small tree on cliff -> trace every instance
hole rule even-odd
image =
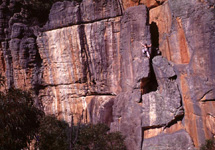
[[[205,144],[201,145],[200,150],[215,150],[215,141],[214,137],[205,141]]]

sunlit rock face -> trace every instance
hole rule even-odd
[[[102,122],[110,126],[111,131],[120,131],[125,137],[125,144],[129,150],[154,149],[158,150],[167,149],[193,149],[200,146],[206,139],[212,137],[215,133],[215,114],[214,89],[215,85],[214,74],[214,59],[215,37],[214,33],[215,21],[214,1],[161,0],[84,0],[80,3],[67,1],[54,3],[50,11],[49,18],[42,28],[35,24],[34,18],[30,18],[27,10],[19,8],[11,1],[3,1],[0,7],[0,39],[1,43],[0,52],[0,71],[7,78],[6,86],[27,89],[32,89],[35,95],[35,102],[48,114],[54,114],[59,118],[70,122],[73,115],[75,123],[80,120],[84,123],[95,123]],[[144,43],[152,45],[150,49],[152,54],[150,59],[144,56],[142,51]]]
[[[77,102],[72,99],[78,99],[83,100],[85,106],[86,100],[85,101],[86,96],[97,95],[116,95],[121,89],[119,84],[120,70],[119,45],[120,17],[115,17],[117,18],[108,19],[84,25],[78,25],[44,32],[37,40],[39,48],[39,52],[43,61],[43,78],[42,82],[44,87],[40,92],[40,98],[45,104],[48,98],[51,104],[45,105],[50,113],[61,113],[65,116],[64,111],[68,116],[72,108],[71,104]],[[51,105],[55,107],[50,107]]]

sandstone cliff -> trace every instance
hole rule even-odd
[[[205,140],[215,134],[215,63],[213,58],[215,54],[215,2],[211,0],[200,1],[196,0],[100,0],[84,0],[80,3],[67,1],[55,3],[50,11],[49,18],[45,25],[39,27],[29,15],[28,11],[23,8],[16,10],[12,0],[2,1],[0,9],[0,37],[1,43],[0,52],[1,56],[0,67],[1,73],[7,77],[7,87],[13,86],[24,89],[33,89],[36,103],[48,114],[55,114],[59,118],[70,122],[71,115],[76,115],[76,119],[83,113],[85,123],[90,122],[95,123],[102,122],[108,124],[112,131],[121,131],[126,138],[126,144],[129,150],[166,149],[193,149],[200,146]],[[140,43],[152,43],[152,59],[145,58],[142,53],[142,47]],[[156,52],[158,47],[161,52],[161,56]]]

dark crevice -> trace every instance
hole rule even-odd
[[[119,5],[121,13],[122,16],[124,14],[124,10],[123,5],[121,0],[118,0]]]
[[[214,102],[215,100],[215,99],[208,99],[204,100],[199,101],[201,102]]]
[[[153,21],[150,25],[150,29],[151,37],[152,46],[157,47],[159,47],[159,32],[157,24],[154,22]]]
[[[161,1],[155,0],[156,1],[158,5],[162,5],[165,1],[159,2]]]
[[[156,56],[159,55],[161,55],[161,53],[159,49],[159,33],[157,24],[154,22],[153,21],[150,25],[151,43],[152,41],[151,45],[152,43],[151,50],[151,59]]]
[[[184,113],[183,115],[177,117],[166,125],[164,129],[168,128],[175,124],[177,124],[178,121],[182,121],[184,117]]]
[[[5,61],[6,65],[5,63],[6,72],[7,84],[7,88],[9,88],[14,87],[14,83],[13,68],[13,63],[12,59],[11,52],[9,49],[9,45],[8,41],[5,41],[1,43],[2,45],[3,53],[4,59],[5,57]]]
[[[91,93],[87,94],[87,96],[116,96],[116,95],[112,93],[107,93],[109,92],[105,93],[101,93],[95,92],[89,92]]]
[[[155,126],[150,126],[142,127],[142,129],[143,131],[151,129],[161,128],[165,125],[153,125]]]
[[[155,91],[158,89],[158,84],[155,73],[151,62],[150,65],[151,75],[150,73],[151,77],[150,75],[149,89],[150,92]]]
[[[177,79],[177,75],[176,75],[172,77],[167,78],[170,80],[173,81]]]
[[[146,16],[146,24],[148,27],[149,23],[149,9],[147,7],[146,12],[147,15]]]
[[[83,61],[82,66],[83,64],[83,72],[84,76],[82,80],[83,80],[82,83],[85,82],[87,82],[87,76],[89,75],[90,82],[91,80],[92,82],[91,78],[92,74],[90,68],[90,64],[92,64],[90,57],[90,54],[88,46],[86,37],[84,29],[84,25],[80,25],[79,28],[79,34],[81,38],[80,37],[81,52],[81,56]]]
[[[149,78],[143,78],[141,81],[141,90],[142,94],[146,94],[157,90],[158,89],[158,85],[157,81],[152,64],[152,60],[154,56],[159,55],[160,55],[159,48],[158,50],[159,44],[159,35],[158,28],[155,22],[151,22],[153,23],[149,24],[149,9],[147,9],[147,13],[146,24],[148,26],[150,26],[151,42],[151,47],[149,51],[150,51],[151,56],[149,61],[150,67],[150,74]]]
[[[42,78],[41,80],[42,77],[40,75],[42,71],[41,69],[42,65],[42,61],[43,62],[37,49],[36,60],[35,59],[36,64],[36,72],[37,82],[33,85],[35,90],[36,95],[39,95],[39,91],[41,88],[42,87],[41,84],[42,80],[41,82]]]
[[[159,32],[157,24],[154,22],[153,21],[150,25],[151,42],[152,46],[151,47],[151,59],[156,56],[159,55],[161,55],[161,53],[159,49]]]
[[[1,56],[1,60],[4,73],[6,70],[5,61],[4,56]]]
[[[155,73],[154,74],[154,70],[151,61],[150,63],[150,74],[149,78],[143,78],[141,81],[141,91],[142,95],[145,94],[155,91],[157,91],[158,87],[158,84]]]
[[[211,89],[206,92],[204,94],[199,100],[203,99],[206,95],[213,91],[215,89]],[[206,101],[206,100],[202,100],[202,101]],[[207,100],[208,101],[209,101],[209,99]]]

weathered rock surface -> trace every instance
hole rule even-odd
[[[119,1],[122,5],[123,6],[123,10],[126,10],[127,8],[143,4],[147,7],[150,8],[152,8],[160,5],[164,2],[168,0],[119,0]]]
[[[133,95],[132,92],[122,92],[114,99],[113,112],[113,122],[112,122],[110,127],[111,129],[111,131],[119,131],[126,137],[125,142],[126,145],[128,149],[132,150],[133,149],[141,149],[142,139],[142,131],[140,113],[141,115],[142,110],[141,106],[136,103],[134,99],[136,99],[136,96]],[[141,97],[138,98],[141,99]]]
[[[149,59],[143,56],[141,49],[142,48],[141,43],[150,43],[150,40],[149,27],[147,24],[147,11],[146,7],[140,6],[136,6],[130,8],[126,10],[121,20],[120,42],[121,65],[121,73],[122,71],[121,80],[121,86],[123,91],[132,91],[132,89],[137,88],[141,89],[140,88],[142,79],[144,78],[148,78],[149,76],[150,70],[149,63]]]
[[[215,44],[211,41],[215,41],[214,29],[215,23],[215,16],[214,1],[202,1],[170,0],[160,6],[150,10],[150,22],[154,27],[154,31],[157,27],[160,36],[156,38],[159,40],[158,44],[163,56],[174,63],[174,67],[177,73],[179,86],[180,88],[185,110],[185,119],[184,121],[186,129],[191,136],[196,146],[198,146],[205,141],[205,138],[210,138],[212,131],[209,124],[208,119],[206,122],[207,114],[214,114],[214,110],[210,108],[214,107],[214,89],[215,85],[214,78],[214,58],[213,60]]]
[[[172,134],[162,134],[156,137],[152,138],[151,138],[144,140],[144,144],[143,145],[142,150],[176,150],[194,150],[194,147],[191,139],[189,135],[186,131],[182,130],[179,131]]]
[[[40,98],[42,101],[44,96],[50,99],[50,95],[53,95],[53,105],[57,105],[56,102],[59,102],[63,99],[60,97],[66,97],[67,101],[72,101],[71,98],[76,98],[88,95],[115,95],[120,90],[119,83],[119,56],[117,55],[119,52],[119,36],[120,18],[107,19],[87,25],[79,25],[46,32],[41,35],[37,40],[40,54],[43,61],[43,85],[45,88],[40,92],[48,94],[41,94]],[[108,32],[115,30],[115,33],[109,34]],[[55,110],[57,113],[59,110]]]
[[[84,123],[89,122],[95,123],[102,122],[107,124],[111,127],[111,131],[121,131],[126,138],[126,144],[129,150],[154,149],[193,149],[193,142],[197,148],[208,138],[215,134],[215,101],[214,57],[215,37],[214,31],[215,23],[215,2],[210,0],[201,1],[173,0],[84,0],[80,3],[66,1],[55,3],[50,12],[48,22],[41,28],[35,25],[35,20],[30,18],[27,10],[19,8],[13,0],[3,0],[0,9],[0,39],[1,43],[0,52],[0,72],[7,77],[7,87],[14,86],[18,88],[28,89],[32,88],[35,92],[36,103],[42,107],[47,114],[55,114],[59,118],[70,122],[71,116],[75,116],[76,123],[82,115]],[[141,43],[153,44],[151,49],[153,58],[149,59],[143,56]],[[162,56],[156,56],[158,47],[161,52]]]
[[[45,31],[46,30],[56,29],[58,28],[65,27],[77,24],[81,22],[80,13],[79,14],[80,9],[80,5],[77,2],[73,1],[74,2],[65,1],[64,3],[60,2],[56,2],[55,5],[54,3],[50,11],[49,18],[45,26],[43,27]]]
[[[71,1],[59,2],[55,3],[50,11],[49,18],[49,19],[46,24],[43,28],[43,30],[49,30],[75,25],[82,23],[92,23],[92,22],[115,17],[123,15],[122,14],[122,12],[120,4],[117,0],[107,0],[109,1],[102,0],[95,2],[95,0],[82,0],[84,1],[80,4],[74,1],[70,2]]]
[[[182,115],[183,115],[183,109],[181,103],[181,98],[177,83],[176,84],[176,79],[173,79],[176,75],[174,71],[172,66],[170,65],[166,59],[161,56],[157,56],[153,58],[152,63],[156,78],[158,82],[158,90],[154,92],[151,92],[142,96],[142,105],[143,109],[142,118],[142,127],[145,128],[158,127],[167,126],[172,122],[178,117]]]
[[[111,127],[112,131],[117,131],[117,130],[121,131],[123,135],[126,135],[126,144],[129,149],[141,149],[141,136],[147,136],[147,130],[155,128],[160,128],[164,129],[172,125],[174,121],[177,122],[178,118],[183,117],[184,113],[181,101],[181,97],[175,77],[176,75],[174,71],[172,66],[170,65],[166,59],[161,56],[157,56],[153,58],[152,63],[156,78],[158,80],[159,86],[157,91],[142,95],[142,105],[138,104],[141,100],[141,94],[138,94],[137,89],[125,92],[120,94],[114,99],[113,112],[113,123],[111,123]],[[142,67],[143,71],[148,69],[149,71],[150,69],[149,66]]]

